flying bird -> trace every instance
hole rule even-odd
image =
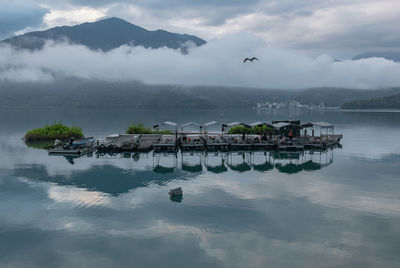
[[[255,60],[259,61],[257,60],[259,59],[255,57],[249,58],[246,57],[243,62],[246,63],[244,62],[249,61],[253,62]]]

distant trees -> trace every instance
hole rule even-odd
[[[346,109],[400,109],[400,93],[399,95],[395,95],[384,97],[368,99],[369,100],[359,100],[348,102],[342,105],[341,108]]]

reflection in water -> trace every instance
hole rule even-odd
[[[181,203],[183,199],[183,196],[171,195],[170,198],[170,200],[174,202]]]
[[[91,164],[82,170],[73,172],[67,176],[62,173],[52,175],[48,173],[45,166],[37,164],[21,166],[13,171],[15,176],[26,177],[39,181],[51,182],[66,186],[74,186],[117,196],[128,192],[133,189],[147,186],[153,184],[163,185],[176,179],[187,180],[204,173],[222,174],[226,172],[253,172],[266,173],[274,170],[286,174],[294,174],[303,171],[315,171],[333,163],[333,150],[327,151],[310,151],[304,152],[278,153],[273,151],[259,152],[233,152],[227,153],[223,152],[206,153],[202,152],[170,154],[146,153],[131,153],[95,154],[72,158],[65,156],[67,168],[72,160],[75,166],[90,160]],[[116,166],[120,162],[126,164],[128,160],[133,165],[127,169]],[[52,159],[62,159],[64,156],[48,156]],[[113,165],[101,163],[106,160],[112,160]]]
[[[106,159],[111,157],[115,159],[123,159],[132,158],[133,161],[140,163],[141,160],[151,157],[153,164],[152,171],[155,173],[174,173],[178,168],[183,171],[191,173],[202,173],[204,170],[215,173],[220,173],[227,172],[228,168],[233,171],[242,172],[251,171],[266,172],[275,169],[283,173],[292,174],[302,171],[316,171],[333,163],[333,154],[334,148],[329,150],[315,151],[284,152],[274,151],[254,151],[232,152],[215,152],[211,153],[203,152],[161,153],[141,153],[137,152],[133,153],[125,153],[96,154],[96,159]],[[73,164],[78,157],[64,156],[69,163]],[[81,156],[87,158],[94,157],[92,155]]]
[[[327,121],[335,123],[344,135],[343,149],[323,152],[251,152],[157,155],[142,153],[86,156],[70,159],[59,156],[49,157],[46,151],[26,147],[20,140],[26,129],[61,119],[76,118],[76,124],[84,127],[85,133],[92,135],[103,135],[106,121],[109,134],[116,129],[123,129],[138,113],[76,111],[75,117],[62,112],[49,119],[48,112],[25,119],[32,113],[17,111],[22,119],[16,120],[15,113],[9,113],[11,120],[0,112],[0,152],[0,251],[0,267],[149,267],[320,267],[323,259],[323,265],[329,267],[399,267],[400,223],[399,143],[394,142],[400,135],[400,112],[396,115],[384,114],[370,117],[367,113],[319,112],[304,115],[303,121]],[[223,116],[228,121],[256,121],[252,116],[256,111],[241,113],[226,111]],[[152,113],[144,113],[143,122],[161,121],[180,116],[162,113],[156,116]],[[182,186],[185,198],[169,200],[168,190]],[[203,113],[187,114],[181,114],[197,121],[206,120]],[[206,114],[206,119],[214,120],[216,114],[214,110]],[[265,114],[261,114],[258,119],[265,120]],[[180,117],[180,121],[190,121],[186,118]],[[121,120],[120,114],[127,119]]]

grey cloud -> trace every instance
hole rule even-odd
[[[48,81],[61,76],[69,76],[88,79],[95,79],[115,81],[126,80],[138,80],[151,84],[213,85],[254,87],[267,88],[302,88],[326,86],[335,87],[364,88],[376,88],[396,86],[400,85],[400,64],[377,58],[364,60],[335,62],[331,57],[325,55],[314,58],[309,57],[302,53],[294,51],[269,47],[261,40],[249,34],[239,34],[216,40],[212,40],[205,45],[191,50],[188,55],[183,55],[177,51],[169,49],[159,49],[155,50],[124,46],[106,53],[90,50],[82,46],[73,46],[65,44],[48,44],[44,50],[35,52],[17,51],[4,47],[0,51],[0,80],[23,81]],[[243,64],[242,58],[255,55],[261,60],[253,64]]]
[[[293,42],[292,47],[303,49],[323,49],[332,51],[346,48],[355,55],[366,50],[382,50],[400,49],[400,35],[394,34],[400,27],[400,22],[388,21],[383,23],[354,26],[339,32],[328,33],[319,40],[315,40],[311,41],[303,40],[299,42]]]
[[[32,3],[14,2],[9,2],[7,3],[2,3],[0,11],[0,39],[2,39],[13,35],[17,31],[21,30],[27,27],[33,27],[38,26],[42,24],[44,15],[49,11],[44,8]]]
[[[113,0],[102,0],[98,1],[82,0],[56,1],[51,1],[45,0],[45,3],[50,6],[62,9],[71,7],[68,5],[79,6],[87,6],[95,8],[104,7],[111,7],[111,11],[107,15],[119,16],[126,13],[125,8],[127,5],[134,6],[138,8],[149,16],[155,21],[160,21],[159,25],[164,24],[161,22],[172,19],[193,18],[201,18],[201,25],[212,25],[216,26],[221,25],[227,20],[241,14],[245,14],[256,11],[264,1],[262,0],[253,0],[245,1],[235,0],[231,1],[227,0],[218,1],[206,0],[205,1],[199,0],[192,1],[182,0],[173,0],[169,1],[155,0],[143,1],[141,0],[137,1],[121,0],[117,1]]]
[[[350,58],[354,55],[366,50],[373,50],[384,47],[400,46],[397,30],[400,26],[398,18],[391,13],[386,19],[382,18],[382,14],[389,13],[390,8],[386,11],[364,12],[363,8],[372,9],[377,3],[383,8],[385,4],[390,5],[389,0],[382,1],[374,0],[355,0],[350,3],[345,0],[309,0],[305,1],[293,0],[251,0],[247,1],[229,0],[216,1],[208,0],[201,1],[175,0],[168,1],[156,0],[138,0],[134,1],[124,0],[101,0],[97,1],[83,0],[67,0],[63,1],[35,0],[39,3],[45,3],[50,9],[67,10],[81,7],[106,8],[106,15],[121,17],[133,23],[152,29],[165,29],[171,31],[181,31],[199,35],[208,39],[217,35],[241,30],[250,31],[264,37],[269,43],[279,46],[308,50],[312,53],[321,52],[332,53],[335,57],[344,58]],[[323,27],[327,21],[332,23]]]
[[[84,6],[90,6],[95,7],[107,5],[111,4],[128,3],[133,4],[139,6],[145,6],[152,7],[158,9],[162,9],[180,7],[206,6],[247,6],[262,2],[262,0],[250,0],[246,1],[238,0],[221,0],[217,1],[213,0],[173,0],[169,1],[157,0],[133,0],[135,1],[127,0],[100,0],[96,1],[86,0],[67,0],[67,2],[77,5]],[[46,0],[46,2],[51,2],[62,5],[66,1],[52,1]]]
[[[322,6],[326,6],[330,1],[316,0],[301,1],[297,0],[272,0],[263,2],[266,4],[264,10],[266,13],[275,14],[293,13],[301,15],[307,14],[311,14],[313,10]]]

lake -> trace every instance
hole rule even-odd
[[[1,109],[0,117],[0,267],[7,267],[400,267],[400,111],[285,111],[229,110],[221,111],[163,110],[153,111],[121,110],[111,109],[45,110]],[[149,126],[167,120],[182,123],[191,121],[202,123],[213,120],[228,122],[237,121],[252,122],[291,118],[305,122],[326,121],[335,124],[335,133],[343,134],[342,147],[324,152],[290,153],[261,152],[158,155],[151,153],[97,154],[76,158],[48,155],[46,151],[27,147],[21,139],[27,130],[60,121],[66,124],[81,126],[87,136],[103,137],[115,133],[123,133],[129,124],[141,122]],[[170,199],[168,192],[173,187],[183,187],[183,199]]]

